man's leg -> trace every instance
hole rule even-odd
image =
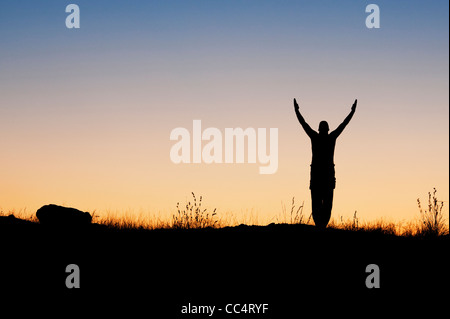
[[[330,220],[333,202],[333,199],[334,189],[325,189],[323,193],[323,201],[321,213],[322,221],[324,225],[325,228],[329,221]]]
[[[326,207],[324,207],[325,199],[326,194],[327,194],[326,190],[319,188],[314,188],[316,189],[311,189],[312,205],[312,214],[315,225],[320,228],[325,228],[329,220],[330,216],[326,209]]]
[[[320,219],[322,204],[322,199],[320,195],[320,190],[313,188],[311,190],[312,210],[312,216],[315,224],[317,227],[320,223]]]

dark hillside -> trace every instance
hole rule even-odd
[[[87,294],[98,300],[123,300],[134,300],[137,307],[149,307],[149,313],[164,312],[166,318],[180,317],[181,307],[186,304],[212,304],[224,306],[229,303],[269,303],[269,312],[257,318],[277,318],[280,313],[301,313],[310,301],[327,303],[332,301],[353,302],[358,298],[369,301],[386,293],[405,294],[421,294],[448,286],[448,236],[430,239],[399,237],[367,232],[360,232],[331,229],[320,230],[308,225],[273,224],[266,226],[241,226],[216,229],[166,230],[117,230],[94,224],[79,228],[57,229],[34,223],[2,217],[0,221],[0,238],[2,245],[0,276],[3,291],[39,291],[56,292],[65,298]],[[76,263],[80,269],[80,289],[67,289],[65,266]],[[380,267],[380,289],[368,289],[365,283],[367,275],[366,266],[374,263]]]

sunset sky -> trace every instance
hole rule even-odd
[[[33,211],[43,205],[51,203],[75,207],[84,211],[142,212],[169,216],[175,211],[177,202],[189,200],[191,191],[204,196],[204,206],[221,214],[250,215],[261,223],[275,221],[283,203],[290,209],[291,198],[305,203],[304,213],[309,216],[311,205],[309,188],[310,142],[296,119],[292,99],[296,97],[307,123],[317,130],[320,120],[327,120],[333,131],[348,114],[355,97],[359,103],[354,117],[337,141],[335,156],[337,182],[332,217],[350,218],[356,210],[359,218],[368,221],[383,218],[395,221],[410,220],[418,216],[417,198],[427,201],[427,193],[436,187],[448,218],[449,180],[449,1],[272,1],[258,0],[199,1],[2,1],[0,8],[0,211]],[[224,132],[225,128],[278,128],[278,171],[271,175],[259,175],[259,164],[174,164],[170,159],[170,149],[176,143],[168,138],[174,128],[183,127],[191,131],[195,119],[201,120],[203,128],[214,127]],[[381,29],[366,29],[366,4],[375,3],[380,7]],[[65,6],[74,2],[80,7],[80,29],[67,29]]]

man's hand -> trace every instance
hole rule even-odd
[[[356,109],[357,104],[357,100],[356,98],[351,108],[352,111],[354,112]]]
[[[294,107],[296,111],[299,111],[299,105],[298,105],[296,100],[294,97]]]

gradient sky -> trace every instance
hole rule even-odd
[[[337,142],[335,157],[337,183],[332,217],[350,218],[356,209],[361,220],[410,220],[418,216],[417,197],[425,202],[429,191],[436,187],[438,198],[444,200],[448,215],[449,181],[449,1],[165,1],[76,1],[3,1],[0,10],[0,209],[33,212],[42,205],[52,203],[75,207],[85,211],[149,212],[171,215],[177,203],[190,199],[190,191],[203,196],[205,207],[252,217],[260,222],[275,221],[283,203],[289,208],[292,197],[305,202],[305,215],[311,211],[309,187],[310,142],[295,117],[292,100],[295,96],[306,120],[315,130],[321,120],[327,120],[333,130],[346,117],[355,98],[359,101],[355,116]],[[201,119],[203,127],[217,127],[223,132],[226,127],[279,128],[279,168],[275,175],[258,175],[258,164],[172,164],[168,153],[174,142],[169,140],[170,131],[178,126],[192,130],[193,119]],[[81,29],[67,29],[65,8],[68,3],[78,3],[81,13]],[[365,8],[368,3],[377,3],[381,11],[381,29],[367,29]]]

